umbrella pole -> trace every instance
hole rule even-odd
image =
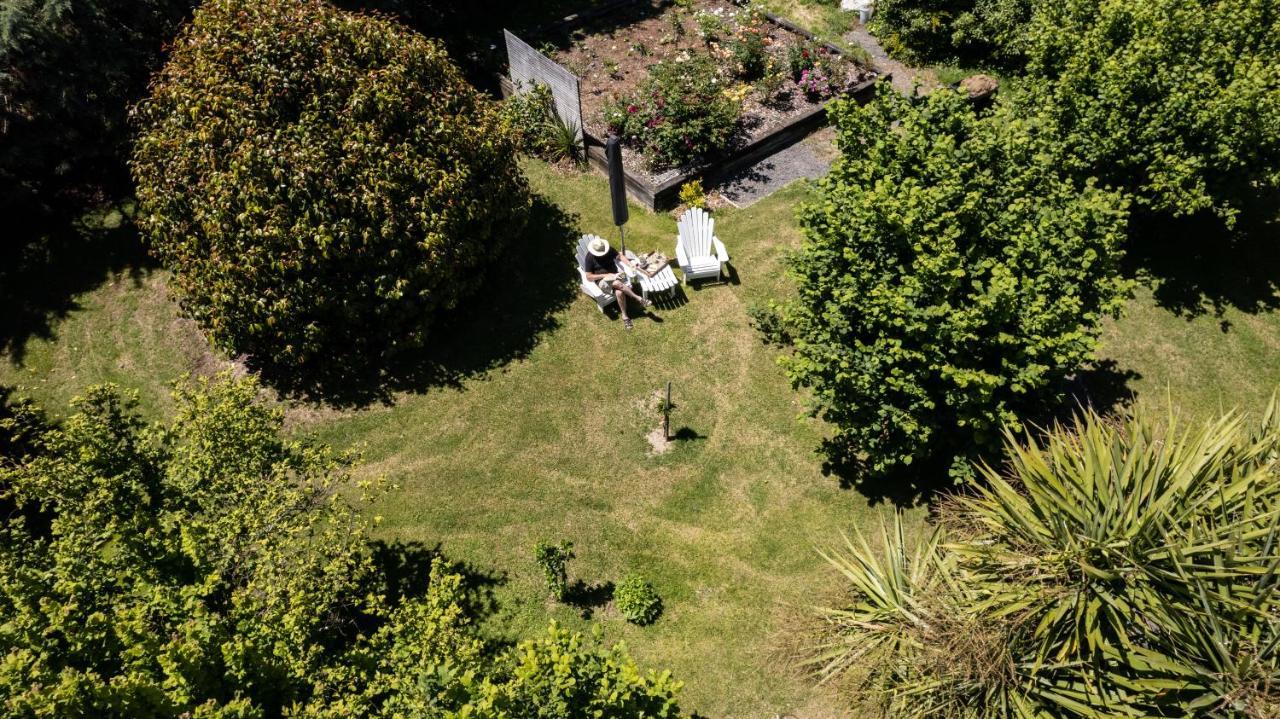
[[[617,225],[620,233],[620,251],[625,255],[626,250],[625,243],[625,233],[623,225]]]

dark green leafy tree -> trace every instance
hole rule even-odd
[[[605,650],[559,628],[498,655],[480,641],[465,610],[463,579],[437,560],[420,590],[392,596],[374,561],[363,506],[378,486],[350,479],[350,458],[313,444],[282,438],[282,413],[257,403],[258,385],[225,377],[187,386],[176,392],[176,417],[169,425],[147,425],[134,414],[132,403],[110,387],[91,389],[61,426],[44,428],[28,407],[16,409],[0,420],[0,436],[23,446],[0,461],[0,652],[0,713],[7,717],[279,717],[484,717],[557,716],[675,717],[679,685],[667,675],[642,672],[620,646]]]
[[[1260,189],[1280,187],[1280,6],[1273,0],[1216,0],[1190,4],[1167,0],[1132,2],[1124,0],[1070,0],[1044,4],[1028,29],[1029,91],[1020,97],[1021,113],[1042,115],[1062,144],[1061,162],[1080,177],[1096,176],[1105,182],[1132,192],[1139,206],[1174,216],[1212,210],[1231,220],[1246,197]]]
[[[163,46],[195,3],[191,0],[10,0],[0,5],[0,202],[24,205],[28,212],[55,201],[61,195],[128,190],[105,186],[127,177],[123,162],[128,147],[128,105],[144,96],[149,76],[161,63]],[[5,233],[11,239],[20,239],[19,235]]]
[[[1037,0],[878,0],[873,26],[888,51],[896,57],[923,62],[949,62],[1017,68],[1023,60],[1024,34]]]
[[[214,0],[203,5],[179,39],[148,100],[137,110],[140,130],[134,162],[143,227],[157,256],[173,272],[170,285],[185,309],[223,350],[246,355],[281,387],[306,391],[341,386],[349,374],[389,366],[426,348],[436,321],[481,287],[524,225],[531,200],[516,163],[516,144],[490,101],[468,86],[440,46],[388,20],[343,12],[320,0]]]
[[[946,464],[998,445],[1002,427],[1019,427],[1019,417],[1053,403],[1064,379],[1091,356],[1101,317],[1117,312],[1128,288],[1116,270],[1126,219],[1125,201],[1088,183],[1081,189],[1064,179],[1050,161],[1052,146],[1026,122],[1010,115],[978,118],[961,95],[941,89],[916,105],[885,88],[869,106],[837,101],[828,110],[837,127],[842,155],[817,187],[817,197],[799,210],[806,241],[789,263],[800,292],[782,314],[795,351],[783,363],[794,385],[811,389],[815,412],[835,427],[828,449],[832,459],[883,475],[924,460]]]

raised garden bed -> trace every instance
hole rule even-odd
[[[843,57],[840,50],[781,19],[723,0],[701,0],[678,4],[653,0],[614,3],[589,16],[575,18],[526,39],[579,78],[584,138],[591,163],[604,167],[603,140],[611,132],[621,132],[627,145],[623,155],[629,191],[640,202],[653,210],[674,206],[680,185],[696,177],[711,183],[795,142],[825,124],[824,104],[834,96],[872,92],[876,73]],[[717,75],[693,88],[701,95],[695,104],[725,102],[740,110],[729,128],[721,118],[716,133],[684,141],[691,151],[675,146],[682,138],[674,122],[666,128],[654,128],[677,114],[667,112],[649,82],[655,66],[680,68],[675,74],[709,60]],[[813,65],[806,71],[796,70],[796,60]],[[665,94],[668,101],[683,94],[678,90]],[[754,53],[743,51],[747,41],[754,43]],[[663,129],[669,130],[661,141],[653,139]]]

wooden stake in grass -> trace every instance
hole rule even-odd
[[[664,435],[664,440],[671,440],[670,429],[671,389],[671,383],[669,380],[666,387],[666,396],[663,405],[664,423],[663,427]]]

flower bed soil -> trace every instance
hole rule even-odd
[[[687,10],[658,1],[643,0],[587,20],[560,40],[562,47],[551,57],[579,77],[584,132],[600,140],[609,133],[604,108],[616,97],[630,97],[647,77],[650,66],[659,61],[678,62],[696,53],[708,53],[725,66],[731,64],[727,40],[740,19],[745,19],[748,10],[725,0],[698,0]],[[727,155],[815,112],[826,100],[811,101],[788,75],[777,93],[767,99],[755,86],[746,92],[735,134],[722,154]],[[773,56],[785,75],[787,49],[807,43],[809,38],[773,22],[763,23],[768,53]],[[838,85],[845,91],[874,77],[874,72],[833,54],[833,64],[846,71]],[[695,16],[700,11],[718,16],[726,27],[722,40],[707,42],[700,35]],[[623,153],[624,165],[629,171],[655,179],[672,174],[670,169],[656,172],[641,154],[629,148]],[[726,81],[726,91],[745,91],[736,81]]]

